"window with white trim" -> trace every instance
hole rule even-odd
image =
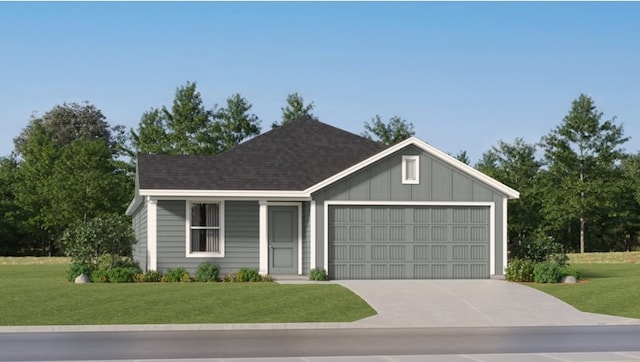
[[[194,257],[201,257],[224,256],[223,206],[223,202],[189,202],[187,206],[187,256]]]
[[[419,155],[414,155],[408,156],[404,155],[406,156],[402,156],[402,184],[419,184]]]

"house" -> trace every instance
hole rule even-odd
[[[232,272],[244,267],[257,268],[261,274],[284,275],[307,275],[312,268],[324,268],[331,279],[412,279],[487,278],[502,274],[506,265],[507,225],[507,199],[519,197],[519,193],[414,137],[392,146],[386,146],[315,120],[299,119],[256,137],[216,156],[178,155],[138,155],[135,196],[128,208],[138,242],[133,255],[144,270],[165,271],[170,268],[184,267],[192,273],[200,263],[209,261],[219,265],[223,273]]]

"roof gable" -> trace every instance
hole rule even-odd
[[[276,190],[303,191],[365,160],[387,148],[387,146],[315,120],[305,118],[296,120],[247,141],[227,151],[214,156],[190,155],[156,155],[142,154],[138,156],[138,177],[140,189],[153,190]]]
[[[414,145],[446,165],[453,168],[466,175],[483,183],[508,197],[514,199],[519,198],[519,192],[483,173],[415,137],[411,137],[405,140],[385,149],[378,153],[318,183],[305,191],[311,193],[315,192],[336,182],[372,164],[377,161],[389,156],[410,145]]]

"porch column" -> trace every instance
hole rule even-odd
[[[310,226],[310,270],[316,268],[317,261],[316,258],[316,221],[317,223],[316,216],[316,201],[312,200],[310,203],[309,224]]]
[[[259,272],[262,276],[268,274],[268,257],[269,253],[268,238],[268,208],[266,200],[260,200],[259,203]]]

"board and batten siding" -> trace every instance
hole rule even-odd
[[[146,202],[143,202],[141,206],[135,211],[132,217],[132,226],[135,238],[137,243],[133,245],[132,252],[133,259],[136,261],[142,270],[146,271],[148,263],[147,238],[147,211]]]
[[[504,242],[502,233],[503,223],[503,201],[507,196],[496,191],[482,182],[471,177],[437,159],[415,146],[408,146],[323,189],[313,193],[312,198],[316,200],[317,244],[317,266],[324,265],[324,227],[324,202],[333,200],[352,201],[437,202],[495,202],[495,246],[496,273],[501,275],[503,270],[502,259],[502,246]],[[402,184],[402,155],[419,155],[419,184]]]
[[[157,217],[157,246],[158,270],[164,272],[168,269],[183,267],[190,273],[194,273],[198,265],[205,262],[210,262],[219,266],[221,274],[235,272],[241,268],[259,268],[259,206],[257,201],[226,201],[224,206],[225,214],[225,258],[186,258],[186,251],[186,201],[180,200],[159,200],[158,204]]]

